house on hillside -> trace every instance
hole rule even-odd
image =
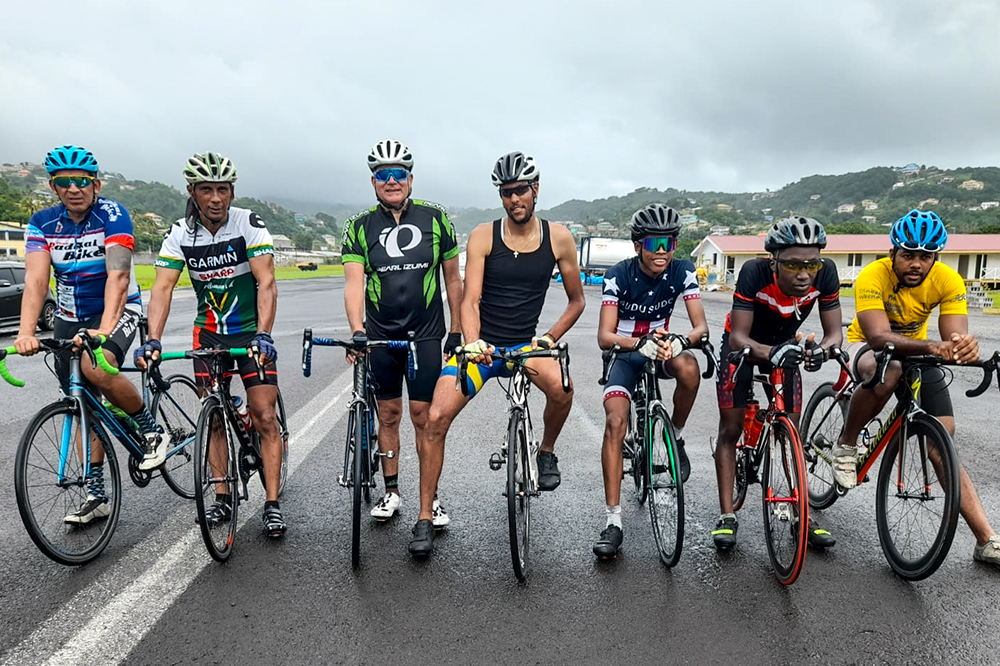
[[[853,213],[856,207],[856,205],[852,203],[840,204],[837,209],[837,213]]]
[[[272,237],[273,246],[275,250],[287,250],[289,251],[294,249],[293,243],[289,237],[281,234],[273,234]]]
[[[734,208],[731,205],[723,203],[720,203],[716,204],[716,209],[720,211],[730,211]]]
[[[902,176],[914,176],[919,175],[920,171],[920,167],[914,163],[910,163],[900,169],[899,172]]]
[[[984,182],[972,179],[968,179],[959,185],[959,189],[962,189],[971,191],[976,190],[976,191],[984,189]]]
[[[922,201],[918,204],[918,208],[922,210],[926,207],[931,207],[939,205],[939,200],[935,198],[929,198]]]
[[[994,208],[1000,207],[1000,202],[994,201],[987,201],[979,203],[982,210],[988,210]]]
[[[940,256],[940,261],[952,267],[968,282],[983,282],[994,286],[1000,284],[1000,234],[949,234],[947,248]],[[706,236],[691,253],[693,263],[708,267],[711,274],[719,275],[718,281],[733,285],[743,264],[754,258],[769,256],[763,249],[764,234],[752,236]],[[857,234],[830,235],[822,256],[835,260],[842,285],[852,284],[863,267],[876,259],[887,256],[891,246],[887,233],[864,235]]]

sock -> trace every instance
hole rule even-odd
[[[231,499],[229,493],[216,493],[216,502],[222,502],[230,506],[232,505]]]
[[[264,505],[264,509],[265,513],[269,508],[274,508],[280,510],[279,501],[275,500],[276,501],[266,501]]]
[[[144,405],[138,412],[129,415],[139,426],[140,430],[143,434],[158,433],[163,433],[162,428],[157,423],[147,407]]]
[[[720,516],[720,520],[728,518],[736,519],[736,514],[734,513],[725,513]]]
[[[683,427],[676,427],[675,425],[675,435],[677,440],[682,440]]]
[[[615,526],[622,530],[621,509],[620,505],[615,506],[607,505],[605,506],[607,521],[606,526]]]
[[[385,487],[387,492],[395,491],[398,495],[398,474],[384,477]]]
[[[107,501],[106,491],[105,491],[103,471],[104,462],[91,462],[89,466],[88,480],[87,481],[88,494],[98,500]]]

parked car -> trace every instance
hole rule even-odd
[[[296,264],[297,268],[301,271],[315,271],[319,269],[316,263],[311,261],[306,262],[299,262]]]
[[[0,327],[18,326],[20,321],[20,312],[25,280],[25,269],[23,264],[15,262],[0,262]],[[56,301],[50,289],[46,295],[38,323],[39,327],[50,332],[54,327],[54,321],[56,309]]]

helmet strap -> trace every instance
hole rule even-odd
[[[390,204],[382,199],[377,197],[379,204],[384,208],[390,211],[399,212],[405,209],[411,199],[408,195],[400,204],[396,205]]]

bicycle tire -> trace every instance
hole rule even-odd
[[[348,431],[353,439],[353,457],[351,465],[352,511],[352,527],[351,560],[352,568],[357,568],[360,563],[361,504],[363,477],[362,468],[364,464],[363,445],[365,410],[363,404],[357,403],[352,407],[350,427]]]
[[[194,480],[193,449],[197,428],[197,421],[201,408],[201,393],[194,381],[180,373],[164,378],[171,388],[167,392],[156,391],[151,401],[150,410],[157,422],[164,430],[164,434],[168,439],[168,452],[183,447],[168,458],[160,468],[160,473],[168,487],[179,496],[186,499],[194,499],[196,492]],[[194,397],[194,408],[190,405],[186,408],[190,396]]]
[[[368,449],[365,468],[363,468],[363,499],[366,505],[371,505],[372,491],[374,484],[374,477],[378,464],[378,456],[379,452],[377,438],[375,420],[376,422],[375,414],[372,407],[372,402],[369,403],[367,414],[365,433]]]
[[[69,446],[66,470],[66,479],[75,479],[72,483],[59,484],[58,460],[65,429],[69,427],[68,437],[73,441],[77,439],[80,426],[80,413],[73,401],[63,400],[45,406],[33,417],[21,438],[16,452],[14,481],[16,500],[21,519],[29,536],[42,553],[54,561],[67,566],[81,565],[93,560],[104,550],[114,533],[120,515],[121,480],[116,455],[105,430],[96,417],[92,417],[93,429],[105,452],[105,491],[108,496],[109,516],[80,526],[65,523],[63,517],[86,501],[87,490],[83,465],[76,445]]]
[[[678,453],[675,445],[676,435],[671,421],[663,408],[657,406],[651,413],[648,426],[649,433],[647,451],[648,464],[645,468],[648,481],[649,509],[654,538],[661,561],[668,567],[674,567],[679,560],[683,544],[684,532],[684,495]]]
[[[848,400],[838,400],[832,382],[827,382],[820,385],[812,395],[802,413],[800,431],[803,443],[808,479],[810,507],[819,510],[829,508],[839,497],[833,475],[832,462],[832,447],[836,445],[846,421],[848,406]]]
[[[748,488],[750,484],[750,477],[751,461],[754,450],[742,445],[743,436],[742,433],[735,446],[735,461],[733,495],[733,511],[735,512],[741,509],[745,501]]]
[[[277,390],[276,411],[276,415],[279,432],[279,436],[281,440],[281,457],[280,478],[278,492],[279,498],[283,495],[287,485],[288,477],[289,453],[288,445],[289,439],[289,430],[286,410],[280,389]],[[263,472],[261,476],[263,479]]]
[[[198,419],[195,447],[195,498],[198,522],[205,545],[212,558],[220,562],[226,561],[231,554],[236,534],[239,503],[239,483],[238,460],[234,434],[227,419],[225,410],[218,396],[211,395],[206,398]],[[229,495],[231,506],[231,517],[211,525],[205,516],[216,500],[217,495]],[[221,429],[222,439],[213,441],[213,432],[218,437]],[[219,492],[221,484],[225,492]],[[223,455],[226,460],[221,462]]]
[[[921,580],[934,573],[947,556],[956,530],[960,506],[960,475],[958,457],[949,433],[938,420],[926,414],[916,414],[912,420],[899,429],[884,451],[878,474],[876,502],[876,520],[880,545],[892,569],[901,577],[908,580]],[[890,498],[896,499],[896,505],[916,499],[918,508],[925,505],[942,507],[940,513],[930,511],[931,527],[937,521],[933,537],[926,546],[914,546],[912,551],[908,552],[906,546],[915,542],[910,535],[897,535],[896,530],[917,524],[922,520],[911,516],[916,511],[906,508],[900,520],[893,520],[894,513],[890,504]],[[929,439],[933,442],[934,449],[941,458],[940,471],[929,459],[928,472],[934,476],[933,481],[925,484],[922,472],[923,455],[920,444],[927,446]],[[920,497],[900,497],[900,492],[910,495],[908,487],[924,492],[925,486],[938,488],[936,494],[924,502]],[[908,482],[906,476],[908,469],[919,477]],[[905,426],[907,440],[901,441]],[[914,462],[918,464],[917,470],[911,466]]]
[[[530,452],[528,448],[523,413],[516,409],[511,412],[508,429],[507,450],[507,489],[508,521],[511,554],[514,573],[518,580],[522,581],[526,579],[529,552],[530,510],[531,489],[530,482],[531,469],[530,464]]]
[[[645,423],[639,422],[636,416],[635,425],[633,432],[633,453],[632,465],[633,475],[636,487],[636,494],[637,500],[640,505],[644,504],[648,496],[648,476],[647,472]]]
[[[765,534],[768,553],[775,575],[782,584],[789,585],[795,582],[801,572],[806,553],[808,529],[801,529],[802,525],[808,525],[808,500],[807,479],[801,442],[797,432],[786,416],[780,416],[773,421],[767,440],[763,443],[762,500]]]

